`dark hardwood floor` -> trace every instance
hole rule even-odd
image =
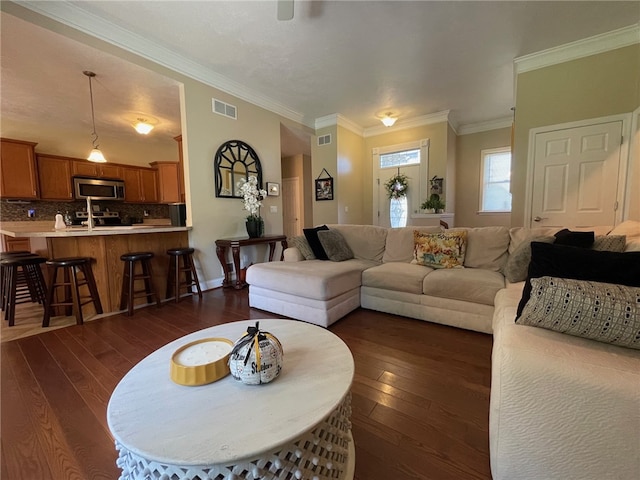
[[[133,317],[118,315],[1,344],[1,480],[68,479],[78,480],[117,479],[120,473],[115,463],[117,455],[106,422],[106,409],[111,392],[130,368],[157,348],[188,333],[217,324],[250,318],[276,318],[273,314],[249,308],[247,290],[216,289],[205,293],[202,302],[189,298],[176,305],[172,303],[138,310]],[[360,309],[329,327],[350,347],[355,359],[355,377],[352,389],[352,431],[356,444],[356,480],[395,480],[490,479],[488,444],[491,336]]]

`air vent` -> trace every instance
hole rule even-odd
[[[212,103],[213,112],[233,119],[237,119],[237,108],[234,106],[213,98]]]
[[[327,135],[319,136],[318,139],[318,145],[321,146],[326,145],[331,143],[331,134],[325,134]]]

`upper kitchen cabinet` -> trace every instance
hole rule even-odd
[[[34,150],[36,143],[7,139],[0,139],[1,150],[0,151],[0,198],[19,199],[34,199],[38,198],[35,158],[35,154]]]
[[[122,177],[125,183],[125,201],[135,203],[158,203],[158,198],[157,175],[156,170],[136,167],[122,167]]]
[[[103,178],[123,179],[123,170],[121,166],[112,164],[100,164],[91,162],[84,160],[74,160],[72,163],[72,172],[73,176],[79,176]]]
[[[159,203],[175,203],[180,201],[179,184],[179,164],[174,162],[153,162],[149,164],[157,170],[158,184]]]
[[[73,200],[73,195],[71,178],[72,166],[73,162],[70,158],[50,155],[37,154],[37,167],[40,190],[40,198],[43,200]]]

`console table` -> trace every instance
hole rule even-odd
[[[233,238],[219,239],[215,241],[216,247],[216,252],[223,269],[224,275],[223,287],[233,287],[236,289],[244,288],[247,284],[244,280],[240,278],[240,248],[244,246],[267,244],[269,245],[269,261],[272,261],[277,241],[282,243],[282,253],[280,259],[282,261],[284,257],[284,251],[287,247],[286,235],[265,235],[257,238],[237,237]],[[235,281],[232,280],[232,274],[227,265],[226,255],[228,248],[231,248],[236,276]]]
[[[281,319],[260,319],[260,329],[269,332],[279,339],[284,349],[283,370],[275,380],[265,385],[246,385],[229,375],[213,383],[195,387],[180,386],[171,380],[169,373],[170,357],[179,347],[202,338],[219,337],[235,340],[243,335],[248,326],[255,325],[256,320],[231,322],[204,329],[175,340],[150,354],[128,372],[112,392],[107,411],[107,421],[119,454],[117,464],[122,470],[120,480],[177,478],[185,480],[207,479],[268,480],[352,480],[354,476],[355,455],[351,433],[350,389],[354,373],[354,363],[350,350],[340,338],[326,329],[303,322]]]

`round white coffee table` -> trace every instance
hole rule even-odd
[[[350,419],[350,388],[354,373],[353,357],[347,346],[334,334],[320,327],[295,320],[261,319],[260,329],[270,332],[281,341],[284,351],[284,367],[279,377],[269,384],[253,386],[245,385],[229,376],[211,384],[194,387],[177,385],[170,378],[170,358],[174,351],[185,344],[201,338],[222,337],[235,341],[257,320],[233,322],[205,329],[183,337],[160,348],[132,368],[116,387],[108,404],[107,421],[119,451],[118,465],[122,470],[121,479],[271,480],[288,478],[315,480],[335,479],[348,480],[353,478],[355,461]]]

